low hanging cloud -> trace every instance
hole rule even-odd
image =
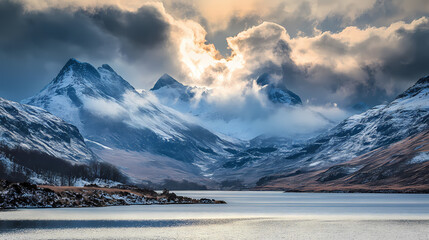
[[[261,107],[259,101],[252,101],[246,98],[246,104],[242,105],[238,105],[220,108],[214,108],[213,110],[218,110],[214,116],[204,117],[200,117],[196,121],[209,129],[234,137],[246,140],[249,140],[261,135],[287,137],[298,140],[313,136],[331,127],[349,115],[350,114],[334,105],[327,106],[316,106],[288,107]],[[225,116],[230,118],[224,120]]]

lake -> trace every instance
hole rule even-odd
[[[97,208],[55,209],[26,209],[0,212],[0,239],[170,239],[366,239],[429,239],[429,194],[384,194],[300,193],[233,191],[176,191],[177,194],[197,198],[207,197],[227,201],[226,205],[170,205],[128,206]]]

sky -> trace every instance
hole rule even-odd
[[[98,66],[106,62],[135,87],[141,89],[150,89],[162,74],[167,73],[185,84],[216,89],[218,99],[228,103],[233,98],[246,96],[257,77],[264,73],[269,73],[281,84],[300,96],[304,103],[312,107],[335,107],[346,110],[359,102],[371,106],[388,102],[419,79],[429,74],[429,0],[394,1],[372,0],[317,0],[307,1],[285,0],[210,0],[159,1],[115,0],[100,1],[96,0],[0,0],[0,97],[17,101],[34,95],[53,79],[70,57]]]

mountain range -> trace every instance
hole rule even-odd
[[[160,101],[165,105],[169,106],[179,111],[192,113],[195,115],[209,115],[212,117],[220,114],[219,113],[209,112],[213,109],[207,109],[208,100],[207,98],[212,92],[210,89],[199,87],[184,85],[169,75],[165,74],[158,79],[158,80],[150,91],[155,94]],[[302,102],[300,97],[285,87],[278,84],[271,75],[267,73],[263,73],[256,79],[256,84],[262,88],[260,89],[271,103],[278,104],[282,104],[288,106],[301,105]]]
[[[257,189],[262,190],[269,190],[306,191],[367,192],[428,192],[429,179],[427,177],[429,173],[429,130],[424,131],[424,132],[417,134],[385,147],[381,147],[357,157],[351,160],[318,170],[296,173],[280,174],[272,176],[261,181]]]
[[[102,162],[116,168],[132,182],[151,184],[173,183],[178,188],[185,186],[230,189],[253,188],[261,189],[310,190],[339,190],[331,186],[343,186],[342,190],[347,189],[361,189],[369,191],[373,185],[383,185],[385,189],[392,189],[393,183],[399,179],[407,179],[396,185],[398,189],[404,189],[408,186],[416,186],[421,190],[427,183],[422,180],[427,170],[427,132],[429,128],[429,77],[422,78],[413,86],[386,105],[379,105],[344,120],[332,128],[313,138],[305,140],[284,136],[259,136],[250,140],[234,138],[201,124],[205,119],[220,115],[208,106],[211,89],[184,85],[167,74],[163,75],[149,91],[138,91],[106,64],[96,68],[89,64],[71,58],[55,78],[36,95],[24,100],[19,104],[2,99],[0,111],[0,142],[9,146],[18,146],[62,159],[74,164],[85,164],[90,166],[92,162]],[[300,109],[303,105],[300,97],[287,88],[278,84],[268,73],[263,73],[256,81],[261,91],[271,103]]]
[[[200,126],[181,113],[158,102],[152,94],[145,92],[138,92],[109,66],[105,64],[100,67],[96,68],[89,64],[70,59],[55,78],[38,94],[21,102],[40,107],[62,118],[78,127],[90,148],[104,160],[117,166],[134,179],[159,182],[165,179],[183,179],[195,181],[210,180],[206,175],[210,174],[208,171],[214,163],[231,154],[228,149],[236,149],[241,147],[241,142],[234,139],[224,138]]]
[[[258,181],[258,186],[269,185],[274,181],[286,180],[288,178],[310,173],[336,166],[343,166],[343,162],[354,161],[358,159],[367,159],[367,161],[376,162],[382,159],[394,159],[398,157],[400,151],[396,145],[403,146],[409,152],[406,157],[401,159],[409,160],[424,150],[428,139],[425,137],[429,128],[429,76],[420,79],[412,86],[387,105],[379,105],[363,113],[352,116],[325,133],[311,140],[304,145],[283,156],[278,160],[283,161],[283,169],[276,174],[264,177]],[[346,175],[370,170],[363,164],[359,164],[352,167],[341,167],[342,171],[347,171]],[[411,146],[400,142],[407,138],[418,139],[422,149],[418,151],[413,150]],[[365,155],[374,150],[376,154],[381,151],[385,154],[383,158]],[[424,153],[422,156],[429,160]],[[404,172],[406,168],[400,167]],[[397,175],[392,173],[392,177]],[[390,149],[386,152],[385,148]]]
[[[249,79],[248,83],[240,89],[235,89],[233,94],[225,94],[225,89],[221,88],[210,88],[184,85],[166,73],[161,77],[158,80],[150,90],[162,104],[174,109],[182,113],[195,117],[200,125],[214,132],[221,133],[234,138],[249,140],[258,136],[266,133],[267,128],[256,122],[265,122],[265,125],[272,124],[266,119],[283,113],[301,108],[302,104],[301,98],[283,85],[279,84],[277,80],[267,73],[263,73],[256,79]],[[330,124],[330,120],[318,112],[313,111],[312,115],[319,120]],[[271,130],[270,135],[276,132]],[[230,102],[236,103],[231,106]]]

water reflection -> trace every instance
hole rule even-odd
[[[0,232],[27,229],[64,229],[87,228],[140,228],[149,227],[153,228],[172,227],[176,227],[194,225],[219,224],[225,224],[244,219],[207,219],[205,220],[0,220]]]

